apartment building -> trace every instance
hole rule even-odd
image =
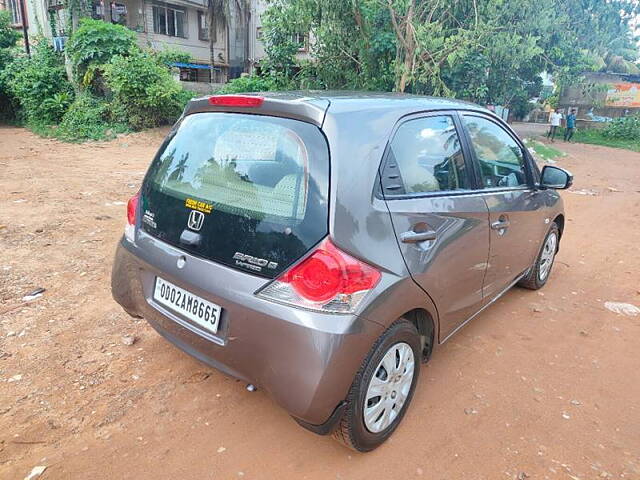
[[[249,71],[253,72],[266,55],[264,44],[262,40],[262,15],[267,7],[267,3],[263,0],[253,0],[250,2],[251,8],[251,13],[248,28],[248,46],[249,44],[248,59]],[[310,43],[314,41],[305,31],[294,35],[293,41],[299,44],[299,48],[296,57],[299,59],[310,59],[309,49]]]
[[[176,64],[180,72],[179,79],[194,90],[209,91],[209,83],[224,83],[245,73],[253,73],[266,54],[262,39],[262,27],[261,16],[267,7],[265,0],[251,0],[248,4],[248,11],[239,12],[235,7],[235,2],[230,2],[231,7],[226,27],[213,32],[214,42],[210,43],[207,15],[208,0],[110,0],[93,0],[90,4],[90,15],[94,18],[120,24],[136,32],[139,45],[157,50],[171,48],[188,52],[193,60],[189,63]],[[24,22],[30,36],[44,36],[51,39],[58,48],[62,48],[67,37],[68,13],[65,9],[63,0],[0,0],[0,7],[11,11],[15,28],[21,28]],[[308,57],[308,37],[302,33],[295,38],[300,43],[299,58]],[[21,1],[26,14],[23,20],[21,13]]]

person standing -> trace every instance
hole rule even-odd
[[[572,108],[569,114],[566,119],[566,130],[564,136],[564,141],[570,141],[575,131],[576,121],[576,110]]]
[[[556,108],[550,115],[549,120],[550,124],[550,128],[546,138],[551,138],[551,142],[554,142],[556,132],[558,127],[561,125],[562,115],[559,108]]]

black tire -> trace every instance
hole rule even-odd
[[[383,443],[395,430],[401,421],[411,401],[418,380],[421,361],[421,347],[420,336],[413,323],[405,319],[401,318],[389,327],[374,344],[355,377],[346,400],[347,406],[333,434],[335,439],[349,448],[362,452],[371,451]],[[414,373],[410,388],[404,404],[398,414],[385,429],[377,433],[373,433],[366,428],[363,414],[365,398],[370,381],[379,364],[390,348],[401,342],[408,344],[413,352],[414,360]]]
[[[560,236],[558,225],[554,222],[546,235],[534,264],[527,276],[518,282],[518,286],[533,290],[537,290],[543,287],[547,282],[550,276],[555,256],[559,246]],[[543,251],[548,240],[551,235],[556,235],[556,247],[550,268],[544,278],[541,278],[541,263],[543,259]]]

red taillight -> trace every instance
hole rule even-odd
[[[321,311],[337,313],[352,313],[367,293],[376,286],[381,276],[380,272],[371,266],[354,258],[338,249],[327,239],[306,259],[283,274],[259,293],[263,297],[290,304]]]
[[[127,220],[129,225],[135,225],[136,221],[136,215],[137,209],[140,193],[138,192],[137,194],[130,198],[127,204]]]
[[[209,103],[216,106],[250,107],[260,107],[264,101],[264,97],[247,95],[218,95],[209,97]]]
[[[318,249],[308,258],[300,264],[284,274],[279,280],[284,283],[288,283],[304,298],[314,302],[319,302],[326,301],[334,297],[339,293],[344,282],[343,268],[341,268],[340,261],[328,252],[321,249]]]
[[[284,283],[290,283],[299,295],[308,300],[315,302],[323,302],[331,299],[340,294],[351,294],[356,292],[373,288],[377,283],[380,277],[380,273],[372,267],[340,251],[327,239],[304,261],[283,274],[278,280]]]

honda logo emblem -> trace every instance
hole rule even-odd
[[[199,231],[202,227],[204,220],[204,213],[194,210],[192,210],[189,215],[188,220],[188,227],[195,231]]]

